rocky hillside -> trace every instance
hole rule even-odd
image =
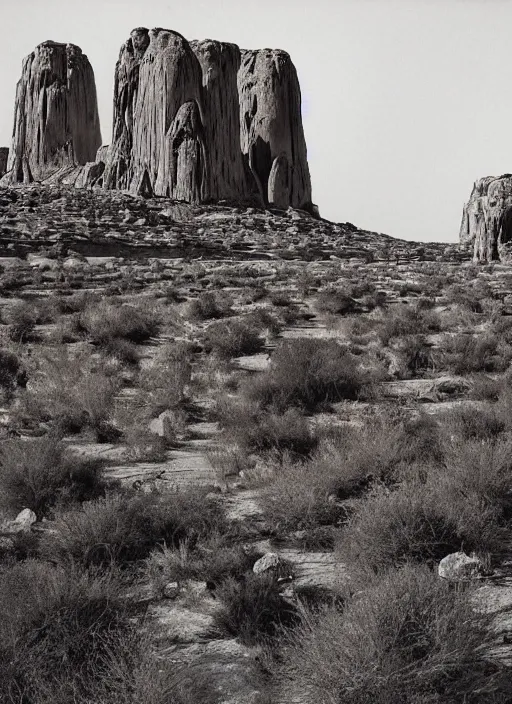
[[[34,185],[27,188],[0,188],[0,251],[3,256],[22,256],[39,251],[65,252],[69,249],[86,255],[135,257],[141,260],[150,256],[182,257],[191,256],[222,259],[351,260],[365,262],[399,260],[462,261],[469,257],[455,245],[414,243],[359,229],[350,223],[335,223],[313,217],[305,211],[298,209],[278,210],[241,207],[222,201],[215,205],[194,205],[163,198],[147,199],[117,191],[77,189],[60,185],[48,186]]]

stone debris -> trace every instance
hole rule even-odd
[[[261,574],[270,570],[276,569],[281,563],[280,557],[277,553],[273,552],[268,552],[254,563],[253,568],[253,572],[256,574]]]
[[[465,581],[477,578],[484,573],[484,567],[480,559],[475,556],[469,556],[462,552],[457,552],[446,556],[440,562],[438,568],[438,573],[441,578],[451,581]]]

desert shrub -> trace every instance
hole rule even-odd
[[[46,516],[57,503],[66,503],[86,500],[103,495],[106,486],[101,475],[102,465],[100,461],[71,456],[53,435],[29,440],[15,439],[4,441],[0,447],[0,502],[6,510],[12,513],[18,512],[25,508],[33,510],[39,518]]]
[[[205,581],[211,589],[214,589],[226,579],[230,577],[241,580],[247,571],[251,570],[256,558],[253,554],[238,544],[229,544],[225,536],[215,532],[199,541],[192,547],[188,541],[181,542],[179,547],[169,547],[165,546],[154,549],[146,561],[146,572],[156,591],[161,593],[166,584],[173,581],[181,583],[187,580],[194,579]]]
[[[333,435],[321,436],[318,447],[308,460],[298,463],[285,462],[277,468],[271,480],[262,492],[261,504],[269,524],[279,533],[294,530],[310,530],[327,525],[338,526],[345,522],[351,509],[344,501],[356,499],[366,494],[375,483],[392,486],[401,480],[415,464],[428,463],[442,463],[444,456],[441,437],[437,424],[429,418],[421,416],[418,420],[396,423],[379,420],[361,429],[341,429]]]
[[[123,565],[146,557],[158,543],[176,546],[187,539],[192,546],[200,538],[208,535],[213,531],[226,530],[224,515],[218,503],[206,497],[207,491],[195,490],[177,491],[164,497],[154,494],[123,493],[83,504],[81,508],[60,513],[54,521],[55,533],[43,537],[41,548],[45,555],[63,562],[74,561],[85,566],[109,564],[113,562]]]
[[[460,406],[452,409],[448,412],[443,414],[443,422],[446,432],[450,435],[456,438],[464,441],[472,439],[488,440],[497,437],[507,429],[507,424],[505,418],[501,417],[499,409],[489,405],[488,407],[478,408],[471,406]]]
[[[3,389],[8,397],[12,396],[16,386],[25,387],[27,382],[27,374],[20,360],[17,355],[4,349],[0,349],[0,388]]]
[[[441,348],[444,359],[444,365],[453,373],[461,375],[480,372],[497,372],[506,370],[512,358],[512,347],[495,335],[489,334],[478,336],[460,334],[453,336],[449,336],[444,339]]]
[[[111,372],[117,372],[116,368],[110,369],[107,365],[97,364],[87,353],[71,356],[65,349],[57,350],[52,349],[52,353],[46,355],[40,360],[38,373],[34,375],[30,389],[22,399],[22,408],[17,412],[22,422],[39,421],[52,422],[63,432],[75,433],[87,427],[93,428],[99,436],[109,424],[113,412],[115,396],[119,388],[119,382]]]
[[[37,310],[34,305],[24,302],[19,302],[12,306],[9,311],[8,318],[9,325],[8,330],[9,339],[14,342],[19,343],[28,342],[34,338],[34,332],[37,322]]]
[[[345,349],[332,340],[318,340],[305,338],[282,342],[272,356],[270,369],[249,382],[244,389],[245,396],[251,401],[267,406],[274,406],[281,411],[293,406],[299,406],[311,412],[321,405],[348,399],[355,399],[363,385],[364,377],[353,356]]]
[[[0,701],[9,704],[16,701],[31,704],[72,701],[85,703],[108,673],[103,666],[111,652],[132,630],[127,618],[126,604],[121,598],[119,584],[112,573],[94,574],[80,571],[74,568],[64,569],[48,563],[29,560],[0,571]]]
[[[485,664],[482,645],[488,641],[486,617],[474,613],[470,598],[472,593],[452,589],[426,567],[406,566],[401,569],[392,571],[382,580],[355,594],[341,607],[332,606],[320,610],[303,612],[302,625],[293,630],[286,641],[275,669],[281,693],[298,690],[305,701],[343,702],[347,704],[422,704],[450,701],[454,704],[489,702],[505,703],[506,699],[485,699],[485,692],[495,689],[495,669]]]
[[[116,358],[125,364],[135,366],[137,366],[140,360],[140,354],[136,344],[125,339],[121,338],[114,338],[105,341],[104,348],[106,353]]]
[[[404,486],[392,492],[379,488],[369,497],[361,501],[357,509],[340,535],[337,547],[342,561],[355,572],[364,574],[383,573],[392,568],[408,562],[433,562],[460,549],[463,542],[465,549],[473,547],[477,536],[471,535],[472,541],[462,539],[470,537],[459,535],[457,528],[457,518],[446,505],[438,505],[436,494],[431,487],[427,489],[416,486]]]
[[[322,461],[317,457],[302,463],[285,462],[275,473],[272,479],[262,490],[260,501],[266,520],[274,532],[279,535],[294,531],[313,531],[321,526],[335,526],[340,524],[347,518],[347,508],[336,500],[333,489],[339,477],[339,466],[331,467],[322,455]],[[332,547],[332,541],[322,534],[323,541],[331,544],[320,547]],[[333,469],[332,475],[328,470]]]
[[[148,306],[144,308],[131,305],[115,305],[106,301],[101,301],[100,303],[90,305],[79,315],[78,322],[79,328],[85,331],[95,344],[104,345],[109,343],[114,339],[122,339],[139,344],[159,334],[161,322],[159,313],[154,306]]]
[[[388,345],[393,338],[402,337],[408,335],[422,335],[439,331],[441,327],[440,319],[435,312],[424,308],[405,304],[406,305],[398,305],[388,310],[382,318],[377,328],[377,332],[383,345]]]
[[[488,289],[485,290],[473,288],[471,289],[466,286],[455,284],[447,288],[445,292],[445,296],[448,301],[468,310],[473,313],[483,313],[482,300],[487,296],[491,296],[491,291]]]
[[[498,400],[503,389],[508,386],[510,379],[494,378],[484,373],[479,373],[472,376],[470,380],[472,385],[471,393],[471,397],[476,400],[494,401]]]
[[[361,502],[340,535],[338,546],[343,561],[357,570],[368,573],[383,572],[390,568],[410,561],[421,562],[436,562],[449,553],[462,549],[467,552],[474,551],[484,554],[498,550],[503,539],[503,528],[511,510],[509,490],[510,463],[509,442],[489,443],[470,441],[452,448],[443,467],[422,467],[416,478],[405,482],[392,492],[382,488],[376,489],[371,496]]]
[[[253,327],[242,320],[233,320],[228,322],[219,322],[210,324],[204,334],[204,347],[207,352],[214,352],[221,357],[228,358],[257,353],[263,348],[264,343],[257,330]]]
[[[314,449],[317,441],[310,429],[306,418],[296,409],[287,409],[282,413],[271,408],[263,409],[243,401],[230,399],[221,399],[217,406],[217,412],[220,426],[226,431],[228,438],[234,442],[245,453],[259,453],[274,452],[281,456],[284,452],[290,452],[293,456],[307,455]]]
[[[270,293],[270,300],[272,304],[277,307],[288,307],[293,304],[289,291],[283,290],[275,290]]]
[[[402,365],[408,378],[413,377],[413,378],[420,377],[428,373],[435,371],[436,361],[432,346],[428,344],[424,336],[420,335],[407,335],[400,339],[399,353]]]
[[[217,587],[216,593],[221,605],[220,609],[214,614],[215,624],[222,633],[237,637],[243,644],[252,645],[267,641],[276,637],[284,626],[289,626],[297,621],[296,610],[280,595],[280,586],[275,575],[266,573],[259,575],[248,573],[243,579],[239,580],[228,578]]]
[[[144,403],[150,410],[152,415],[157,415],[168,409],[177,409],[186,399],[187,388],[191,380],[191,365],[189,359],[190,354],[188,346],[176,343],[166,345],[161,349],[153,365],[142,371],[139,379],[141,389],[147,396]]]
[[[353,297],[342,290],[336,289],[325,289],[319,293],[316,299],[316,306],[321,312],[342,315],[352,314],[361,311],[361,304]]]
[[[62,314],[67,314],[82,313],[87,307],[100,303],[100,298],[94,294],[90,293],[77,293],[79,294],[63,295],[56,295],[51,299],[50,299],[54,307]]]
[[[267,330],[268,330],[271,335],[276,336],[280,333],[283,327],[282,321],[277,317],[264,308],[259,307],[244,317],[244,321],[251,327],[261,332]]]
[[[190,302],[188,312],[189,317],[196,320],[205,320],[222,318],[231,314],[231,308],[232,302],[230,298],[214,292],[203,292],[194,300]]]

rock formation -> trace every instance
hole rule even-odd
[[[313,212],[309,174],[301,114],[301,98],[297,74],[288,54],[278,50],[242,51],[236,45],[210,40],[190,42],[173,30],[136,28],[121,48],[115,71],[112,143],[107,147],[101,146],[93,72],[87,59],[76,46],[44,42],[25,60],[16,100],[13,146],[9,162],[9,182],[39,181],[84,187],[101,186],[107,189],[119,189],[146,196],[163,196],[192,203],[225,200],[254,202],[262,206],[307,208]]]
[[[101,139],[94,74],[88,59],[78,46],[47,41],[38,46],[23,62],[21,78],[17,86],[12,147],[10,153],[8,167],[10,182],[23,182],[40,181],[65,167],[74,167],[94,161]]]
[[[240,109],[241,141],[242,151],[255,178],[263,202],[280,208],[293,207],[308,207],[311,203],[311,187],[301,115],[301,95],[296,71],[288,54],[283,51],[266,49],[259,51],[244,51],[238,78]]]
[[[475,183],[468,203],[464,205],[460,234],[460,241],[461,245],[473,247],[473,257],[476,262],[487,262],[500,259],[509,259],[512,251],[512,175],[506,174],[498,178],[490,176],[479,179]]]
[[[3,148],[0,148],[0,177],[1,177],[6,173],[7,169],[9,153],[9,149],[5,147],[1,147]]]
[[[188,42],[183,36],[170,30],[137,28],[122,48],[115,74],[114,123],[112,142],[107,154],[104,184],[106,188],[124,188],[136,193],[154,194],[192,202],[256,198],[261,205],[311,207],[311,188],[301,116],[301,98],[297,75],[289,56],[281,51],[241,52],[237,45],[210,40]]]
[[[202,81],[201,67],[187,40],[179,34],[170,30],[154,29],[149,32],[149,44],[139,66],[139,88],[134,114],[134,128],[131,167],[133,171],[132,188],[138,189],[145,178],[149,179],[155,195],[178,198],[178,191],[182,200],[193,202],[207,198],[207,164],[203,130],[204,120],[201,103]],[[189,188],[180,183],[182,179],[188,182],[193,178]]]

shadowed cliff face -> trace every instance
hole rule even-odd
[[[485,177],[475,182],[469,201],[464,207],[460,232],[460,244],[473,247],[473,259],[478,262],[487,262],[495,260],[510,260],[512,249],[512,175],[507,174],[498,178],[492,177]]]
[[[104,158],[106,165],[104,184],[106,188],[114,188],[125,189],[129,188],[132,176],[131,171],[131,155],[133,143],[133,131],[134,113],[138,92],[140,63],[149,44],[149,31],[144,28],[137,28],[132,31],[129,39],[121,48],[115,71],[114,90],[114,106],[112,144],[103,154],[98,154],[97,159]]]
[[[92,68],[87,58],[77,46],[48,41],[41,44],[23,61],[22,76],[17,86],[12,147],[8,165],[9,177],[12,182],[29,182],[43,179],[64,166],[83,164],[94,160],[101,141],[94,76]]]
[[[240,113],[241,149],[256,180],[263,201],[278,207],[303,207],[311,203],[311,187],[301,113],[301,95],[296,71],[288,54],[282,50],[244,51],[238,78]]]
[[[238,199],[250,194],[254,187],[250,188],[245,173],[240,144],[240,115],[237,76],[242,56],[237,45],[210,40],[191,42],[191,47],[201,66],[203,87],[202,100],[206,117],[205,124],[205,138],[207,146],[209,167],[208,172],[208,185],[206,195],[210,200],[229,199]]]

